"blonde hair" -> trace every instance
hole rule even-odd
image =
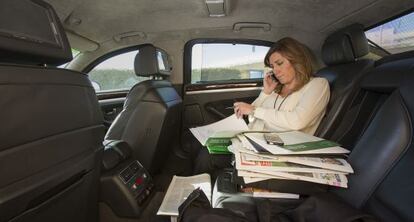
[[[276,52],[279,53],[289,61],[293,67],[295,71],[295,77],[297,81],[298,85],[295,87],[294,91],[301,89],[304,85],[308,83],[313,75],[314,69],[314,59],[313,55],[310,50],[307,46],[294,39],[290,37],[285,37],[276,42],[269,50],[266,55],[264,59],[264,63],[266,67],[270,67],[270,63],[269,60],[271,55]],[[279,93],[283,86],[282,83],[274,90]]]

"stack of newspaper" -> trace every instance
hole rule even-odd
[[[232,144],[229,148],[235,155],[236,168],[239,176],[243,177],[246,184],[271,179],[276,179],[299,180],[347,188],[347,174],[353,173],[353,169],[345,159],[332,157],[338,154],[338,156],[349,153],[349,151],[332,142],[297,131],[291,131],[277,134],[284,142],[284,146],[273,145],[267,144],[262,133],[248,133],[239,134],[236,138],[232,139]]]
[[[270,179],[276,179],[299,180],[347,188],[347,174],[353,173],[353,169],[342,156],[350,152],[333,142],[297,131],[279,132],[278,135],[284,142],[284,146],[272,145],[268,144],[264,138],[264,132],[253,132],[249,130],[246,124],[242,119],[238,119],[233,115],[229,117],[209,125],[189,129],[200,142],[200,143],[208,148],[210,153],[225,153],[230,152],[234,153],[236,162],[236,168],[239,176],[243,177],[246,184]]]

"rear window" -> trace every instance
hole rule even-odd
[[[414,11],[412,13],[402,16],[383,24],[368,30],[365,32],[368,39],[393,54],[407,51],[414,50]]]
[[[236,81],[246,79],[262,79],[266,69],[263,60],[269,48],[270,47],[250,44],[217,43],[199,43],[193,45],[191,53],[192,57],[191,66],[191,83],[200,83],[226,81]]]

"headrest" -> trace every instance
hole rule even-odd
[[[135,58],[135,72],[137,76],[169,76],[171,73],[171,67],[169,63],[168,56],[166,52],[158,48],[157,48],[150,44],[144,46],[139,48],[138,52]]]
[[[342,29],[328,36],[324,43],[322,47],[322,58],[326,65],[344,64],[345,63],[354,62],[358,58],[368,54],[369,50],[368,43],[367,39],[365,35],[364,28],[361,24],[353,24]]]
[[[0,62],[9,62],[21,64],[43,64],[60,65],[72,60],[72,53],[65,33],[59,19],[54,10],[50,5],[40,0],[0,0]]]

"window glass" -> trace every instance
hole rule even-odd
[[[195,44],[192,48],[192,60],[191,83],[207,82],[211,81],[230,80],[253,79],[263,78],[263,75],[266,71],[263,60],[269,48],[269,47],[256,45],[244,44],[218,43],[204,43],[200,44]]]
[[[138,82],[149,79],[149,77],[140,77],[135,75],[134,66],[134,60],[138,50],[133,51],[117,55],[103,61],[93,68],[89,73],[89,77],[96,92],[108,91],[117,90],[127,90],[129,89]]]
[[[391,53],[398,53],[411,50],[414,50],[414,12],[398,18],[386,23],[366,31],[367,38]]]

